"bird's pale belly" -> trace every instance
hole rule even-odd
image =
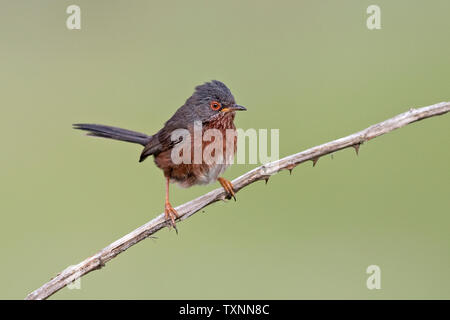
[[[230,164],[215,164],[211,166],[210,166],[208,170],[202,174],[200,174],[197,178],[196,184],[204,185],[205,184],[209,184],[216,181],[219,176],[223,174],[223,173],[229,165]]]

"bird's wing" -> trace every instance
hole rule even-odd
[[[192,113],[184,107],[179,108],[175,114],[165,123],[164,127],[153,136],[151,140],[147,143],[142,152],[140,158],[140,162],[141,162],[151,155],[156,155],[159,153],[173,148],[174,145],[184,140],[178,132],[176,134],[175,140],[173,140],[172,135],[176,130],[184,129],[188,130],[189,124],[194,122],[193,118]]]

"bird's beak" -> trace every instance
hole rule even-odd
[[[248,110],[244,107],[240,105],[235,105],[231,107],[226,107],[221,110],[223,112],[240,111],[244,111]]]

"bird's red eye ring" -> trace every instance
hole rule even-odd
[[[221,108],[221,104],[219,102],[215,101],[211,101],[210,106],[212,110],[217,111]]]

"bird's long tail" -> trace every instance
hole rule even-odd
[[[88,131],[87,135],[92,136],[105,138],[123,141],[140,144],[144,146],[150,141],[152,137],[142,133],[110,126],[94,124],[74,124],[73,127],[80,130]]]

